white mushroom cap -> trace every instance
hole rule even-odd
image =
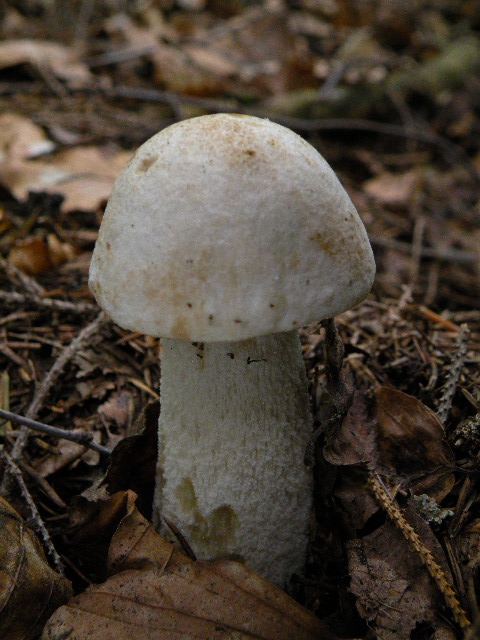
[[[313,147],[287,128],[263,119],[242,115],[220,114],[190,119],[168,127],[143,144],[116,181],[106,209],[91,264],[89,284],[100,306],[122,327],[151,335],[199,341],[232,341],[284,331],[340,313],[364,299],[371,287],[376,269],[367,234],[353,204],[328,164]]]

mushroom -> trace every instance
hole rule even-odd
[[[161,338],[161,411],[159,423],[159,447],[154,512],[177,525],[200,558],[236,557],[279,585],[304,566],[312,499],[312,472],[303,465],[304,452],[312,433],[306,376],[297,328],[307,323],[331,317],[357,304],[369,293],[376,269],[366,231],[349,197],[325,160],[314,148],[289,129],[264,119],[241,115],[221,114],[196,117],[167,127],[142,145],[116,181],[108,202],[91,262],[89,284],[100,306],[122,327]]]

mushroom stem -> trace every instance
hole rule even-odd
[[[291,331],[235,342],[192,343],[174,339],[162,339],[161,414],[159,424],[159,455],[154,510],[159,521],[163,514],[177,525],[200,558],[239,557],[250,567],[276,583],[283,584],[293,572],[302,570],[305,560],[311,504],[311,475],[303,464],[304,453],[311,434],[312,423],[310,414],[305,370],[297,331]]]

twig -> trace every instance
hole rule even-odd
[[[141,57],[150,55],[156,51],[157,47],[154,45],[145,45],[138,47],[132,47],[118,48],[95,55],[89,57],[84,59],[84,63],[90,68],[120,63],[136,59]]]
[[[92,441],[92,434],[87,432],[76,429],[71,431],[48,425],[11,412],[6,410],[0,409],[0,417],[15,422],[31,429],[45,434],[51,436],[75,442],[108,457],[112,453],[109,449]]]
[[[37,484],[40,489],[48,498],[52,503],[60,509],[65,512],[68,510],[68,506],[42,475],[23,461],[19,462],[21,470],[27,473],[33,481]]]
[[[416,219],[413,232],[413,237],[411,247],[411,259],[409,279],[409,287],[413,290],[417,282],[420,270],[420,266],[422,257],[424,234],[426,226],[426,222],[425,217],[420,215]]]
[[[455,351],[451,364],[448,370],[448,374],[436,413],[442,424],[445,424],[452,405],[453,399],[457,386],[467,351],[468,346],[469,330],[467,324],[462,324],[456,340]]]
[[[35,279],[25,274],[19,269],[0,256],[0,266],[5,272],[22,286],[26,292],[32,296],[41,296],[43,292],[43,288],[39,285]]]
[[[191,559],[195,561],[197,560],[196,554],[191,547],[189,543],[183,534],[177,526],[168,518],[163,514],[161,516],[178,541],[182,547],[186,555]]]
[[[425,306],[421,305],[417,307],[418,312],[423,316],[430,322],[448,331],[458,332],[460,329],[460,327],[452,322],[447,318],[438,314]],[[416,309],[415,308],[412,304],[412,309]]]
[[[40,387],[39,387],[25,416],[30,419],[35,419],[44,401],[50,390],[57,380],[69,360],[83,347],[108,319],[102,311],[96,319],[86,326],[70,344],[69,346],[65,348],[53,365]],[[19,460],[27,443],[29,435],[29,429],[23,426],[16,440],[10,456],[15,461]]]
[[[48,554],[52,559],[54,566],[58,572],[62,575],[64,574],[64,569],[62,561],[54,546],[52,541],[26,485],[20,470],[17,465],[2,447],[1,452],[6,462],[10,475],[14,477],[18,484],[23,498],[29,509],[33,528],[37,531],[41,538],[44,546]]]
[[[0,301],[8,303],[17,303],[24,306],[31,305],[61,311],[69,312],[81,315],[90,314],[98,309],[95,305],[87,303],[76,303],[50,298],[46,298],[33,294],[23,294],[15,292],[0,291]]]
[[[80,6],[76,20],[74,31],[74,43],[77,45],[85,45],[90,19],[91,19],[94,7],[94,0],[82,0]]]
[[[10,408],[10,378],[8,372],[4,371],[0,377],[0,408],[1,408],[9,412]],[[4,424],[0,429],[0,435],[5,435],[5,433],[12,430],[12,426],[11,422],[7,420]]]
[[[352,404],[354,395],[352,387],[346,383],[342,375],[342,370],[344,354],[344,346],[333,319],[329,318],[321,322],[325,329],[325,368],[327,383],[327,389],[335,409],[334,414],[320,424],[316,421],[314,433],[307,444],[304,455],[304,464],[311,467],[314,463],[315,457],[315,447],[321,435],[326,434],[327,437],[331,437],[331,433],[345,417]]]
[[[471,624],[461,606],[443,570],[434,558],[430,551],[425,545],[411,525],[408,523],[397,505],[390,495],[387,489],[381,479],[376,472],[369,470],[367,483],[375,497],[399,531],[401,532],[412,550],[416,552],[443,596],[447,605],[451,611],[456,622],[464,633],[470,629]]]
[[[476,258],[473,253],[468,252],[458,249],[453,248],[443,249],[439,249],[432,247],[428,247],[422,246],[419,257],[423,258],[440,260],[446,262],[452,262],[460,264],[471,265],[475,264]],[[369,236],[372,245],[384,248],[391,249],[405,253],[412,254],[413,248],[411,243],[373,235]]]
[[[344,354],[344,346],[335,324],[334,320],[331,318],[322,322],[325,328],[325,367],[327,382],[327,390],[338,412],[346,412],[344,407],[350,407],[353,395],[353,390],[351,386],[346,383],[342,375],[342,370]]]

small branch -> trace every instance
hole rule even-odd
[[[35,419],[46,397],[64,369],[66,365],[83,346],[89,342],[92,336],[96,334],[102,325],[108,321],[107,317],[102,311],[96,319],[86,326],[70,344],[69,346],[65,348],[53,365],[40,387],[39,387],[25,416],[30,419]],[[29,431],[27,427],[22,427],[11,453],[13,461],[19,460],[27,443],[29,435]]]
[[[452,248],[440,249],[422,246],[419,257],[423,259],[433,259],[445,262],[451,262],[459,264],[472,265],[476,262],[476,258],[473,253],[468,252],[458,249]],[[411,243],[373,235],[369,235],[372,246],[376,246],[402,252],[408,254],[412,254],[414,250]]]
[[[334,320],[330,318],[322,322],[325,328],[325,367],[327,382],[327,390],[336,408],[337,412],[345,414],[351,404],[353,395],[353,389],[345,381],[342,375],[342,370],[344,354],[344,345],[336,327]]]
[[[91,69],[96,67],[122,63],[140,58],[155,53],[157,46],[148,44],[143,46],[136,47],[132,46],[123,48],[119,48],[104,52],[84,59],[84,63]]]
[[[45,298],[35,294],[23,294],[15,292],[0,291],[0,301],[7,303],[15,303],[24,306],[31,305],[48,309],[69,312],[81,315],[90,314],[98,310],[95,305],[87,303],[77,303],[49,298]]]
[[[182,547],[185,554],[191,559],[195,561],[197,560],[197,556],[191,547],[189,543],[178,527],[168,518],[164,515],[161,516],[178,541]]]
[[[55,568],[62,576],[64,573],[64,569],[62,561],[54,546],[49,534],[25,483],[20,470],[16,464],[4,449],[2,448],[1,452],[6,462],[10,475],[14,477],[19,486],[23,498],[31,514],[32,526],[40,536],[43,542],[44,547],[49,555],[52,559]]]
[[[0,266],[5,272],[9,276],[20,284],[26,292],[32,296],[41,296],[43,292],[43,288],[39,285],[35,279],[25,274],[19,269],[0,256]]]
[[[304,455],[304,464],[309,467],[314,465],[316,443],[323,434],[330,438],[332,432],[345,417],[351,407],[354,395],[352,387],[346,383],[342,375],[342,370],[344,354],[344,346],[333,319],[329,318],[321,322],[325,329],[325,367],[327,383],[327,390],[335,409],[334,415],[320,423],[316,422],[314,433],[307,444]]]
[[[387,489],[381,479],[375,471],[369,471],[367,483],[375,497],[399,531],[401,532],[412,550],[416,552],[443,596],[447,605],[451,611],[457,623],[464,633],[470,629],[471,624],[461,606],[443,570],[434,558],[430,551],[425,545],[411,525],[408,523],[397,505],[390,495]]]
[[[108,457],[111,453],[110,449],[102,446],[92,441],[92,434],[79,430],[66,430],[45,424],[11,412],[6,410],[0,409],[0,417],[1,417],[50,436],[75,442]]]

